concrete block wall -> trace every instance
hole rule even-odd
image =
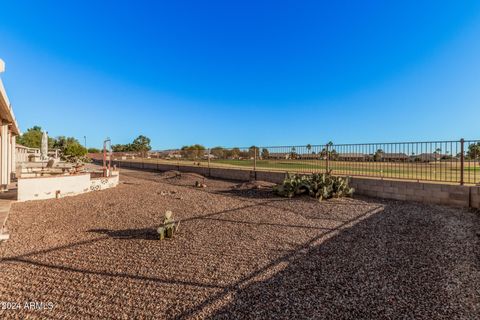
[[[209,174],[209,168],[205,167],[195,166],[178,166],[177,169],[173,169],[176,170],[177,170],[181,172],[188,172],[200,174],[204,176],[208,176]]]
[[[271,182],[276,183],[282,183],[286,175],[286,173],[280,172],[257,171],[256,174],[256,179],[258,180]]]
[[[224,179],[232,180],[247,181],[251,180],[253,178],[254,180],[254,172],[249,170],[234,169],[220,168],[210,168],[210,177]]]
[[[159,171],[165,171],[178,170],[179,168],[180,167],[176,165],[162,164],[158,164],[157,167]]]
[[[433,204],[438,204],[459,207],[465,207],[480,208],[480,186],[465,186],[435,183],[391,180],[387,180],[358,177],[352,177],[350,181],[351,186],[355,188],[355,194],[388,199],[412,201]],[[226,168],[210,168],[190,166],[181,166],[158,164],[153,164],[159,171],[176,170],[184,172],[193,172],[214,178],[233,180],[246,181],[255,179],[277,183],[281,183],[285,176],[286,172],[254,171],[250,170]],[[126,163],[122,160],[121,167],[142,169],[142,164],[133,162]]]
[[[434,183],[388,180],[361,178],[355,177],[351,179],[351,184],[355,189],[356,194],[360,194],[375,197],[389,199],[403,200],[445,205],[460,207],[473,207],[480,208],[480,201],[473,201],[472,192],[477,192],[479,188],[475,187]]]
[[[480,208],[480,186],[475,186],[477,187],[470,187],[471,193],[470,204],[471,204],[470,206],[474,208]]]

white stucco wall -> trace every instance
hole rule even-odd
[[[18,201],[37,200],[44,199],[57,198],[84,193],[89,191],[90,185],[90,173],[86,174],[61,176],[60,175],[56,176],[33,178],[22,178],[18,179]]]
[[[104,177],[100,178],[91,179],[90,184],[90,191],[96,191],[105,189],[117,186],[119,182],[119,175],[117,174],[107,178]]]
[[[39,200],[57,198],[76,195],[92,191],[101,190],[117,186],[119,182],[119,177],[118,173],[107,178],[101,178],[91,179],[90,174],[86,173],[87,174],[71,175],[61,175],[32,178],[22,178],[18,179],[18,201]]]

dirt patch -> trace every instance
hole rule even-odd
[[[251,181],[238,184],[232,187],[232,189],[241,190],[246,190],[265,189],[271,189],[277,184],[271,182],[256,180],[258,181]]]

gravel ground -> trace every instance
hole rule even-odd
[[[0,245],[0,302],[20,303],[20,310],[0,310],[0,318],[125,319],[249,318],[300,319],[306,318],[377,319],[480,319],[480,216],[474,212],[437,206],[362,198],[329,200],[321,203],[309,198],[287,199],[274,197],[265,187],[251,188],[231,182],[205,179],[195,174],[156,173],[122,170],[121,183],[117,188],[56,200],[36,201],[14,204],[8,223],[12,239]],[[171,210],[181,222],[180,231],[173,240],[158,241],[155,231],[166,209]],[[24,302],[46,303],[47,309],[35,310],[25,308]],[[194,188],[194,182],[200,180],[207,188]]]

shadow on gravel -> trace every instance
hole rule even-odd
[[[271,189],[229,189],[227,190],[223,190],[211,192],[217,194],[230,196],[237,197],[253,199],[268,199],[272,198],[283,199],[275,195]]]
[[[476,256],[474,246],[466,246],[462,241],[466,230],[460,225],[456,231],[445,227],[449,218],[445,212],[441,213],[433,207],[424,207],[408,203],[394,202],[383,209],[319,244],[311,243],[297,249],[273,264],[288,262],[287,267],[270,278],[262,281],[252,281],[244,287],[245,279],[227,288],[220,294],[205,301],[195,309],[180,315],[177,319],[190,316],[221,299],[225,295],[233,295],[233,301],[216,312],[211,318],[234,319],[243,316],[262,319],[288,319],[323,318],[359,319],[412,318],[424,319],[453,318],[470,318],[480,305],[479,299],[474,297],[479,283],[475,278],[480,270],[480,262]],[[477,273],[458,273],[466,265]]]
[[[97,229],[92,229],[87,231],[105,235],[111,238],[118,239],[133,239],[154,240],[158,240],[159,238],[158,234],[154,228],[143,228],[139,229],[131,229],[119,230]]]

